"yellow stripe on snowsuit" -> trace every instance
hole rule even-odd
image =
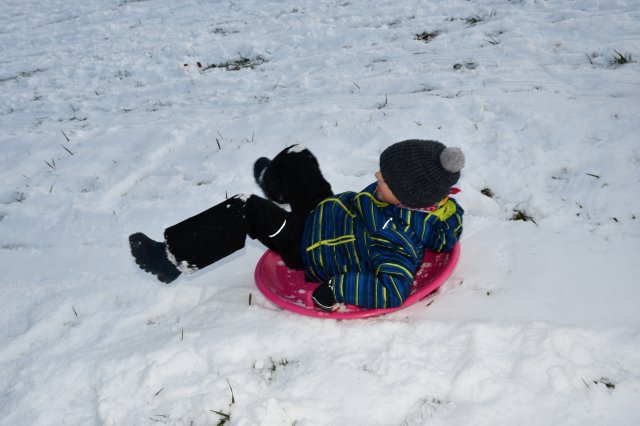
[[[355,241],[355,235],[346,235],[337,238],[325,240],[318,241],[318,242],[306,248],[306,251],[310,251],[321,246],[333,246],[347,243]]]
[[[355,217],[355,215],[351,210],[346,207],[342,201],[338,198],[330,197],[320,202],[316,208],[317,209],[323,205],[330,202],[333,202],[339,205],[349,216],[354,217]]]
[[[390,277],[391,283],[398,297],[402,304],[404,302],[404,298],[401,294],[399,289],[395,282],[394,278],[392,277]]]

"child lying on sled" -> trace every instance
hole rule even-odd
[[[315,156],[301,145],[295,145],[284,150],[271,160],[263,157],[254,162],[254,174],[257,182],[268,199],[254,195],[233,197],[164,231],[164,242],[156,242],[139,232],[129,237],[132,253],[138,266],[166,283],[172,282],[183,272],[192,272],[210,265],[244,247],[247,235],[280,254],[288,268],[304,270],[308,280],[323,283],[313,293],[313,302],[323,310],[331,311],[337,308],[337,303],[345,303],[367,308],[387,308],[400,306],[410,294],[414,276],[426,250],[450,251],[461,236],[463,210],[450,195],[464,165],[464,156],[460,148],[448,148],[440,142],[425,140],[409,140],[393,144],[383,151],[380,157],[380,171],[374,173],[377,181],[359,192],[347,192],[334,195],[328,182],[324,179]],[[282,208],[277,204],[290,204],[291,212]]]

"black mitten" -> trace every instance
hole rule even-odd
[[[333,287],[330,282],[328,283],[323,283],[317,287],[314,291],[312,295],[312,299],[316,306],[325,311],[331,312],[337,309],[337,304],[335,296],[333,291]]]

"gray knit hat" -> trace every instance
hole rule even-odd
[[[380,171],[384,180],[397,199],[405,206],[415,208],[428,207],[433,205],[448,195],[452,186],[457,182],[460,176],[460,170],[464,167],[465,159],[461,148],[449,148],[440,142],[428,140],[406,140],[392,145],[385,149],[380,156]]]

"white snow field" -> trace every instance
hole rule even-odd
[[[476,1],[252,0],[51,0],[4,0],[0,20],[0,425],[638,425],[640,420],[640,66],[640,5],[637,0],[480,0]],[[139,231],[159,240],[164,229],[237,193],[259,193],[252,176],[253,161],[299,142],[314,151],[335,191],[360,190],[373,181],[380,153],[389,143],[412,138],[434,139],[464,149],[467,159],[457,198],[466,210],[461,259],[454,273],[434,298],[386,316],[365,320],[335,321],[297,316],[274,307],[256,289],[252,271],[265,248],[255,241],[226,260],[166,286],[137,268],[130,255],[127,235]]]

